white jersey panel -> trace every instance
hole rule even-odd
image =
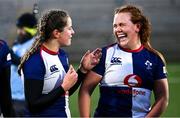
[[[52,55],[42,50],[41,54],[43,59],[46,71],[45,73],[46,73],[44,77],[44,81],[43,92],[41,93],[45,94],[50,93],[48,92],[52,91],[52,89],[56,88],[56,85],[58,88],[59,84],[60,86],[66,73],[59,59],[58,55]]]
[[[120,48],[116,45],[107,49],[107,53],[105,63],[105,68],[106,68],[104,76],[101,82],[101,86],[128,86],[124,84],[124,78],[128,75],[133,73],[132,56],[132,54],[127,52],[125,52],[119,49]]]
[[[137,88],[133,87],[132,90],[132,96],[133,94],[132,99],[132,114],[133,118],[137,118],[144,117],[146,116],[150,109],[149,109],[151,104],[150,103],[151,95],[151,91],[147,89],[141,88]]]

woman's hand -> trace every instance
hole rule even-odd
[[[91,52],[88,50],[84,55],[81,60],[79,68],[81,71],[81,72],[86,73],[98,64],[102,54],[101,51],[100,47],[99,49],[98,47],[97,49]]]
[[[64,91],[68,91],[76,82],[77,81],[78,75],[72,65],[70,65],[70,67],[66,75],[65,76],[65,77],[61,86],[63,87]]]

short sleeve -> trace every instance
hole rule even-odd
[[[11,62],[11,57],[8,45],[7,46],[6,42],[0,40],[0,66],[3,68],[7,66],[10,66]]]
[[[43,80],[44,78],[45,72],[45,68],[44,63],[41,56],[39,55],[41,54],[37,54],[30,56],[28,60],[24,63],[23,70],[23,74],[25,79],[32,79]]]
[[[164,79],[162,78],[167,78],[167,72],[165,64],[163,62],[159,56],[157,59],[157,63],[154,73],[155,71],[155,80]]]
[[[106,55],[106,51],[107,49],[106,48],[102,48],[102,56],[101,56],[99,64],[98,64],[91,70],[102,76],[104,75],[105,71],[105,63]]]

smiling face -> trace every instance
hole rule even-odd
[[[59,42],[61,47],[66,46],[72,45],[71,44],[71,40],[73,39],[71,39],[74,33],[75,33],[72,27],[72,21],[70,17],[68,17],[67,20],[67,24],[64,28],[62,32],[60,32],[60,35],[58,41]]]
[[[119,13],[115,14],[113,24],[113,32],[116,38],[118,43],[121,47],[133,50],[138,48],[141,44],[139,37],[139,36],[138,32],[139,34],[140,26],[137,24],[133,24],[133,22],[131,20],[131,14],[126,12],[121,12],[123,13]]]

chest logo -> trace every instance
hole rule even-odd
[[[52,72],[54,72],[58,71],[58,67],[57,69],[56,65],[52,65],[50,68],[51,73]]]
[[[124,84],[129,86],[130,87],[138,87],[142,85],[142,80],[139,76],[134,74],[129,74],[131,75],[127,75],[124,80]]]
[[[120,60],[123,58],[117,57],[112,57],[111,61],[111,65],[122,65],[122,61]]]
[[[147,60],[145,63],[146,67],[147,71],[148,70],[152,69],[152,63],[151,62]]]

